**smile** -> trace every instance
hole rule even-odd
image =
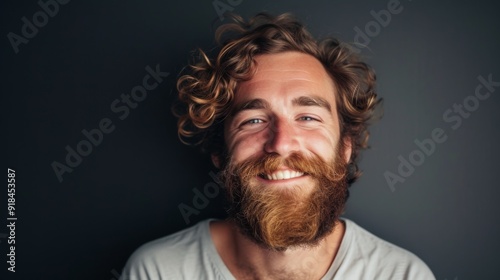
[[[279,170],[269,174],[261,174],[261,177],[266,179],[269,180],[284,180],[291,179],[302,176],[305,174],[302,172],[291,170]]]

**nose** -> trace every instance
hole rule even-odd
[[[269,128],[268,135],[264,149],[266,153],[276,153],[284,157],[288,156],[290,153],[298,151],[300,146],[298,136],[292,124],[291,124],[286,120],[275,120]]]

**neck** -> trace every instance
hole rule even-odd
[[[235,225],[227,221],[221,221],[211,223],[211,231],[214,244],[222,259],[232,274],[238,279],[321,279],[327,272],[331,265],[340,246],[345,229],[344,222],[338,220],[332,232],[324,238],[315,246],[291,248],[280,252],[268,250],[258,245],[239,232]]]

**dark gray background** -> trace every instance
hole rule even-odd
[[[72,1],[59,7],[59,12],[15,53],[7,37],[9,31],[21,35],[22,16],[32,20],[33,14],[42,9],[35,1],[2,1],[0,32],[3,36],[1,64],[2,119],[5,156],[2,164],[16,170],[17,182],[16,273],[7,273],[5,226],[0,226],[0,268],[7,279],[116,279],[129,255],[144,242],[175,232],[208,217],[224,217],[221,195],[215,198],[186,224],[178,208],[179,204],[193,205],[193,188],[203,191],[204,186],[213,181],[208,173],[214,170],[207,157],[179,143],[170,107],[175,94],[175,81],[179,72],[189,61],[192,49],[214,47],[213,30],[221,21],[211,1]],[[474,93],[480,75],[500,82],[500,18],[496,1],[447,1],[401,0],[401,13],[392,15],[390,22],[373,35],[363,54],[376,70],[379,79],[378,92],[385,100],[385,117],[372,128],[371,149],[363,153],[361,165],[365,174],[352,188],[346,216],[375,234],[415,253],[427,263],[438,279],[497,279],[500,246],[498,165],[499,151],[499,87],[453,130],[442,114]],[[323,37],[332,35],[349,42],[355,41],[355,27],[363,29],[375,19],[370,12],[385,9],[390,1],[233,1],[234,11],[247,17],[261,11],[294,13],[306,24],[314,35]],[[96,128],[102,118],[111,118],[115,127],[81,164],[59,182],[51,166],[52,161],[65,162],[66,144],[74,148],[84,137],[81,131]],[[417,147],[414,141],[429,138],[434,128],[442,128],[448,136],[403,183],[397,183],[392,191],[384,177],[386,171],[397,173],[400,155],[406,158]],[[171,74],[121,121],[110,109],[111,102],[141,83],[147,66],[156,67]],[[6,222],[7,186],[5,182],[1,192],[1,223]]]

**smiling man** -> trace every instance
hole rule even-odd
[[[368,140],[367,124],[373,117],[378,102],[375,90],[375,73],[343,44],[334,39],[317,42],[296,19],[286,14],[275,17],[260,13],[248,22],[236,16],[233,23],[224,25],[217,30],[218,39],[225,39],[214,58],[210,58],[202,51],[198,62],[192,65],[190,73],[181,77],[178,82],[180,105],[177,109],[179,120],[179,133],[183,141],[195,143],[211,154],[214,165],[219,168],[229,204],[227,220],[206,220],[190,228],[144,245],[133,254],[125,268],[123,279],[435,279],[431,271],[418,257],[369,233],[350,220],[341,218],[348,195],[348,188],[359,176],[356,158],[361,148],[365,148]]]

